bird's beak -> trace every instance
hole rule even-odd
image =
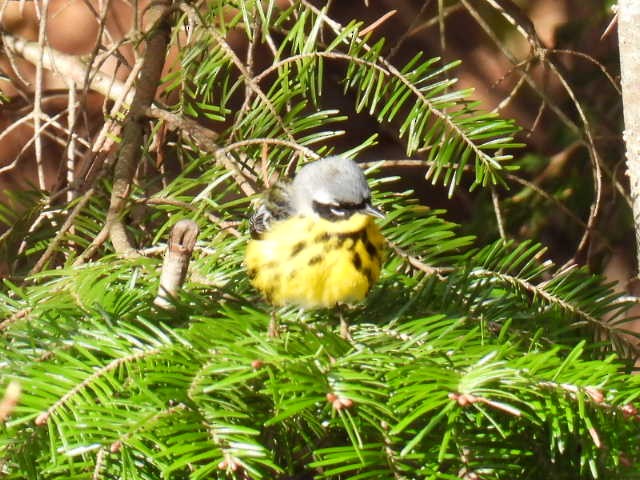
[[[374,207],[370,204],[367,203],[365,207],[362,211],[362,213],[371,216],[383,219],[385,217],[384,213]]]

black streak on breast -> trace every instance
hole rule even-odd
[[[362,267],[362,261],[361,257],[359,253],[355,252],[352,259],[352,262],[356,270],[361,271]]]
[[[291,251],[291,257],[293,257],[299,254],[306,246],[306,242],[302,241],[300,241],[294,245]]]

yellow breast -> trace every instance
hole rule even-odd
[[[384,239],[370,216],[356,214],[345,221],[329,221],[317,218],[295,217],[273,223],[260,239],[251,240],[247,246],[245,262],[252,284],[274,305],[294,304],[309,308],[323,308],[332,307],[339,303],[352,303],[362,300],[379,277],[383,251]]]

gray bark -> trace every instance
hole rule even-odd
[[[633,213],[636,241],[636,270],[639,271],[640,261],[640,0],[619,0],[618,7],[618,27],[622,90],[624,117],[624,126],[623,138],[626,144],[627,169],[630,185],[630,193],[633,205]]]

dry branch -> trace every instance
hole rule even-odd
[[[177,296],[185,280],[191,257],[199,231],[198,225],[192,220],[183,219],[177,222],[174,226],[171,232],[164,261],[157,295],[153,303],[163,309],[172,309],[174,305],[173,301]]]
[[[87,65],[77,56],[66,54],[48,47],[44,47],[44,52],[42,56],[42,65],[44,69],[54,72],[63,77],[73,81],[80,90],[87,88],[97,92],[111,99],[126,98],[125,104],[131,103],[133,96],[133,92],[127,92],[125,85],[120,82],[114,80],[112,75],[97,70],[87,77],[86,73]],[[37,42],[33,42],[8,34],[4,34],[1,39],[5,46],[13,53],[23,58],[33,65],[37,65],[40,59],[39,54],[39,46]]]
[[[161,77],[171,32],[171,25],[168,20],[168,13],[171,6],[171,1],[157,2],[154,8],[158,19],[154,24],[148,36],[144,58],[139,77],[136,83],[136,88],[129,112],[123,128],[122,139],[114,169],[114,179],[111,197],[106,223],[111,241],[117,253],[126,257],[134,257],[139,255],[129,241],[121,217],[139,162],[146,124],[145,110],[152,104]]]

